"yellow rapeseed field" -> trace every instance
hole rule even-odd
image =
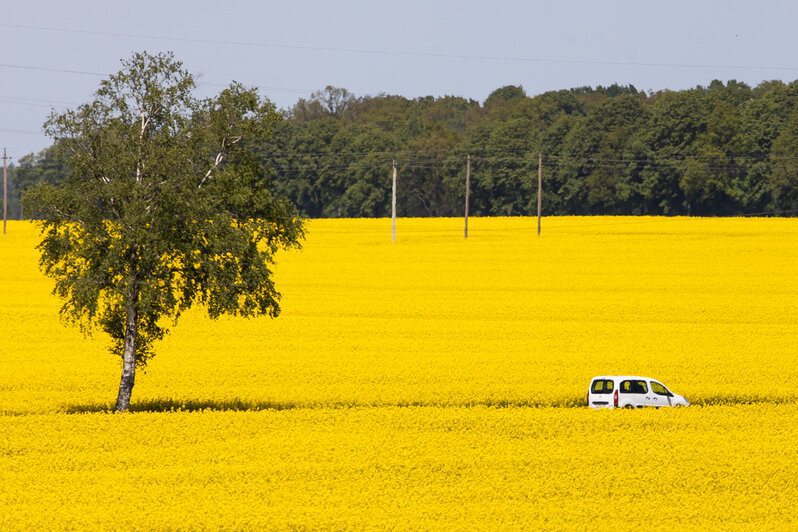
[[[87,338],[60,323],[51,281],[37,270],[36,229],[28,222],[10,222],[0,247],[0,530],[63,529],[584,529],[616,525],[684,529],[798,529],[798,267],[798,219],[732,219],[565,217],[544,219],[540,238],[532,218],[470,219],[467,241],[458,219],[399,219],[396,242],[391,242],[390,220],[310,220],[304,249],[279,254],[275,273],[284,311],[278,319],[206,319],[200,308],[188,313],[157,348],[158,354],[137,378],[129,414],[110,414],[122,369],[101,335]],[[646,411],[593,411],[583,407],[590,377],[601,374],[638,374],[655,377],[694,403],[690,408]]]

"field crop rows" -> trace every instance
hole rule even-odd
[[[108,354],[102,336],[87,338],[59,323],[57,302],[36,265],[36,233],[31,223],[11,223],[0,244],[0,529],[61,528],[534,528],[569,528],[632,522],[684,528],[773,528],[798,524],[792,501],[798,498],[798,376],[795,353],[798,337],[798,219],[544,218],[543,234],[536,238],[534,219],[471,219],[468,241],[463,239],[461,219],[399,220],[396,243],[390,241],[390,220],[310,220],[304,250],[277,255],[276,280],[284,311],[277,320],[206,319],[200,310],[188,312],[161,345],[145,373],[138,375],[130,415],[109,415],[120,375],[119,358]],[[673,411],[595,412],[582,407],[591,376],[616,373],[648,375],[659,379],[697,406]]]

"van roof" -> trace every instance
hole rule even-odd
[[[613,380],[656,380],[649,377],[638,376],[620,375],[606,375],[604,376],[595,376],[592,380],[600,379]]]

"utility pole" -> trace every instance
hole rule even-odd
[[[465,196],[465,221],[464,238],[468,238],[468,227],[469,205],[470,183],[470,175],[471,161],[470,154],[468,154],[467,157],[466,185]]]
[[[537,205],[537,234],[539,237],[541,230],[541,217],[542,195],[542,152],[539,152],[538,184]]]
[[[3,207],[3,233],[6,234],[7,208],[7,159],[6,150],[4,147],[3,162],[3,180],[4,184]]]
[[[395,241],[396,233],[396,202],[397,180],[397,172],[396,161],[397,160],[393,159],[392,166],[393,181],[392,188],[392,242]]]

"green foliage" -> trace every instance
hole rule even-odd
[[[278,248],[296,245],[302,236],[302,223],[290,202],[272,197],[268,176],[249,146],[264,143],[280,118],[270,102],[262,100],[255,91],[234,83],[213,99],[198,100],[193,97],[194,79],[171,54],[149,55],[142,52],[123,62],[123,70],[102,82],[92,102],[50,117],[44,128],[55,140],[55,150],[69,172],[59,185],[42,182],[26,191],[23,201],[26,211],[40,220],[43,238],[40,245],[42,269],[56,281],[55,293],[64,300],[62,315],[88,332],[97,325],[113,339],[112,351],[121,355],[127,333],[135,333],[135,364],[144,365],[153,353],[153,343],[165,335],[168,318],[174,321],[189,307],[201,303],[214,318],[223,314],[276,316],[280,309],[269,267]]]
[[[21,219],[25,214],[22,209],[21,199],[22,195],[26,190],[39,183],[47,183],[55,185],[61,182],[68,169],[62,160],[56,156],[57,149],[54,145],[38,153],[25,155],[19,159],[19,164],[8,169],[8,218],[13,219]]]
[[[510,85],[498,89],[492,92],[485,101],[485,107],[489,108],[494,105],[498,105],[516,99],[522,99],[526,97],[526,93],[521,86],[514,86]]]
[[[559,166],[555,168],[555,183],[561,183],[560,195],[569,198],[572,211],[589,214],[619,214],[624,212],[639,193],[639,189],[624,170],[625,160],[630,158],[626,152],[633,135],[637,133],[648,118],[648,110],[644,107],[642,98],[635,95],[625,94],[602,102],[591,109],[584,117],[580,117],[560,144],[567,155],[563,157]]]
[[[780,135],[774,140],[770,157],[773,170],[767,177],[769,185],[773,195],[773,202],[777,209],[792,210],[798,209],[798,109],[792,113]]]
[[[544,154],[544,214],[606,214],[723,215],[771,212],[798,214],[793,182],[798,131],[792,124],[798,105],[798,82],[766,81],[753,88],[741,82],[714,80],[706,87],[646,94],[629,85],[582,87],[528,96],[520,86],[507,85],[492,92],[483,104],[454,96],[410,98],[388,95],[356,97],[344,89],[328,86],[283,113],[287,120],[274,125],[273,142],[250,144],[265,168],[273,170],[270,192],[291,199],[305,215],[316,217],[339,216],[389,216],[392,159],[399,164],[398,209],[401,216],[461,215],[463,209],[466,155],[472,155],[471,213],[475,215],[533,215],[536,203],[537,153]]]

